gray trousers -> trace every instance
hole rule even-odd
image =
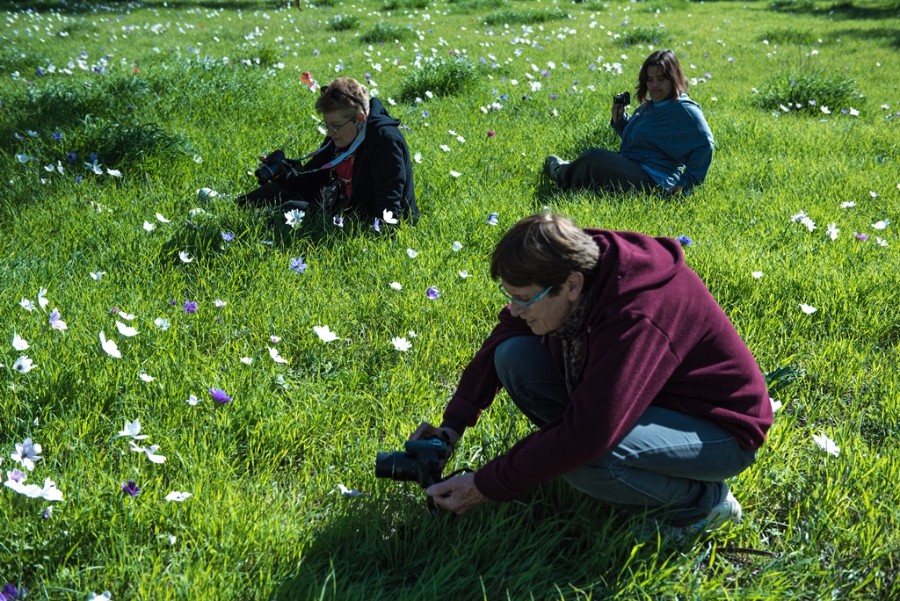
[[[656,186],[655,182],[638,164],[623,157],[619,153],[601,148],[589,148],[567,165],[562,165],[557,172],[557,182],[562,189],[592,188],[610,191],[649,190]]]
[[[573,487],[602,501],[635,511],[653,510],[659,519],[677,525],[684,525],[705,518],[722,496],[724,479],[738,474],[754,462],[757,453],[742,449],[732,435],[708,420],[664,408],[650,406],[625,438],[604,455],[562,476]],[[547,349],[538,336],[519,336],[506,341],[495,349],[494,361],[501,382],[519,409],[538,427],[560,416],[571,401],[566,386]],[[597,402],[604,402],[601,391],[597,391]]]

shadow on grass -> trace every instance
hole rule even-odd
[[[823,16],[835,19],[856,20],[884,20],[900,17],[900,1],[894,0],[867,2],[863,0],[851,1],[844,1],[833,4],[820,4],[812,0],[772,0],[771,9],[777,12]]]
[[[399,497],[400,483],[386,483],[391,495],[343,499],[339,512],[315,537],[296,572],[289,577],[274,597],[282,601],[298,599],[370,600],[379,599],[543,599],[560,597],[560,591],[590,591],[602,599],[615,587],[617,577],[640,550],[629,533],[630,519],[581,495],[559,482],[541,487],[523,503],[485,504],[461,518],[442,511],[433,516],[426,511],[423,492],[410,486],[411,499]],[[655,549],[648,548],[639,555],[655,555]]]

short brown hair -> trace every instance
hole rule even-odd
[[[589,234],[574,224],[570,219],[556,214],[543,213],[526,217],[515,224],[501,239],[493,252],[491,266],[491,277],[517,287],[533,285],[544,287],[556,287],[564,282],[572,272],[588,273],[597,266],[600,256],[600,249]]]
[[[676,55],[672,50],[662,50],[654,52],[644,61],[639,74],[639,82],[637,94],[639,103],[643,103],[647,99],[648,91],[647,79],[648,79],[647,71],[649,67],[659,67],[662,71],[664,76],[672,82],[673,86],[673,98],[677,98],[681,94],[686,92],[688,88],[688,83],[683,73]]]
[[[369,109],[368,89],[353,78],[336,78],[329,84],[320,89],[320,95],[316,101],[315,110],[321,114],[339,111],[356,114],[361,110],[368,115]]]

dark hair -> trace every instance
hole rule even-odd
[[[673,83],[673,98],[677,98],[681,94],[687,91],[688,87],[688,83],[683,73],[676,55],[672,50],[663,50],[654,52],[644,61],[639,74],[639,84],[637,90],[637,95],[639,103],[644,103],[647,98],[648,89],[647,82],[648,77],[647,73],[648,67],[657,67],[661,68],[663,75]]]
[[[556,287],[564,282],[572,272],[581,272],[586,275],[597,266],[600,256],[600,249],[590,235],[567,218],[559,215],[545,213],[529,216],[519,221],[503,236],[493,251],[490,273],[493,280],[501,279],[508,284],[519,287],[533,285],[544,287]]]
[[[356,114],[361,110],[368,115],[369,109],[369,98],[367,88],[352,78],[337,78],[329,84],[320,89],[320,95],[316,101],[315,110],[321,114],[339,111]]]

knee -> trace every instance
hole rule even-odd
[[[509,339],[503,342],[494,349],[494,363],[495,369],[504,387],[508,389],[520,371],[523,364],[523,356],[528,353],[528,349],[534,341],[534,337],[526,336],[518,336]]]

